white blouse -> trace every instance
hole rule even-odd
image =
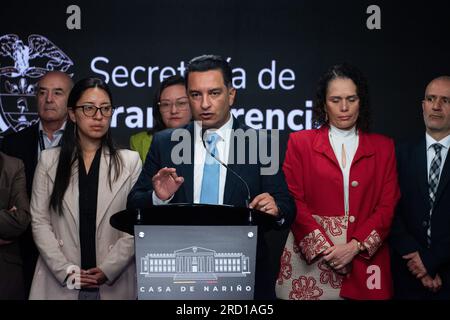
[[[357,132],[356,127],[354,127],[349,130],[342,130],[330,125],[329,136],[330,143],[333,149],[335,155],[340,166],[342,172],[344,184],[344,201],[345,215],[347,218],[349,211],[349,178],[351,165],[358,146],[359,140]]]

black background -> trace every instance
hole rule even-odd
[[[421,102],[426,84],[434,77],[450,73],[449,54],[449,1],[421,1],[417,2],[397,1],[299,1],[278,0],[269,2],[228,0],[210,1],[202,0],[180,1],[167,0],[147,1],[3,1],[0,13],[0,34],[17,34],[25,43],[30,34],[39,34],[48,38],[71,58],[74,64],[69,70],[76,80],[94,74],[89,66],[95,56],[106,56],[110,61],[107,69],[110,73],[114,66],[123,65],[130,70],[135,66],[178,66],[180,61],[188,62],[192,57],[205,53],[211,53],[232,57],[231,66],[244,68],[247,73],[247,88],[238,91],[236,106],[246,108],[280,108],[287,112],[296,108],[304,109],[305,101],[313,99],[318,78],[331,65],[346,61],[358,66],[369,79],[373,114],[373,131],[399,138],[422,134],[424,130],[421,109]],[[294,90],[262,90],[257,83],[258,71],[270,66],[271,60],[276,60],[278,69],[289,68],[295,72],[296,77]],[[111,84],[115,105],[150,107],[155,87],[138,88],[131,86],[120,88]],[[81,30],[68,30],[66,26],[68,15],[65,8],[75,3],[81,7]],[[365,10],[371,3],[381,7],[381,30],[368,30],[366,26],[368,15]],[[127,129],[121,120],[114,132],[116,140],[126,147],[130,135],[144,129]],[[286,140],[289,129],[282,132],[282,142]],[[0,56],[0,65],[11,62]]]

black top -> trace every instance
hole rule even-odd
[[[97,207],[98,185],[100,162],[101,148],[99,148],[96,153],[88,173],[87,172],[82,157],[79,158],[79,228],[81,259],[81,268],[85,270],[96,267],[96,221]]]

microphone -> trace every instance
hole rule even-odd
[[[220,164],[232,173],[245,185],[247,192],[247,199],[245,199],[246,208],[249,208],[249,205],[251,196],[249,187],[245,180],[238,174],[226,164],[210,152],[210,151],[206,146],[205,140],[204,137],[207,129],[206,129],[202,127],[201,134],[200,132],[201,136],[202,143],[207,153],[213,157]],[[252,215],[252,211],[250,208],[249,213],[248,221],[250,225],[251,225],[253,221]]]
[[[143,224],[143,221],[141,213],[140,208],[137,208],[136,211],[136,224],[139,225]]]

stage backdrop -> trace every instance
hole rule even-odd
[[[152,127],[152,97],[159,81],[173,74],[183,74],[187,62],[193,57],[206,53],[219,54],[229,59],[234,69],[234,84],[238,91],[233,113],[252,127],[281,129],[283,148],[289,132],[311,128],[311,107],[318,78],[331,65],[347,61],[358,66],[369,79],[373,116],[373,130],[397,138],[423,134],[424,129],[421,113],[421,103],[425,86],[430,79],[442,74],[450,74],[449,47],[448,1],[429,1],[416,3],[393,1],[292,1],[280,0],[267,2],[235,0],[205,1],[200,0],[182,1],[157,0],[147,1],[77,1],[73,7],[73,1],[2,1],[0,15],[0,136],[14,130],[18,130],[36,121],[36,106],[33,97],[33,86],[42,74],[50,69],[63,70],[73,75],[75,81],[88,76],[102,77],[110,84],[117,109],[112,122],[114,136],[120,145],[128,147],[129,135]]]

